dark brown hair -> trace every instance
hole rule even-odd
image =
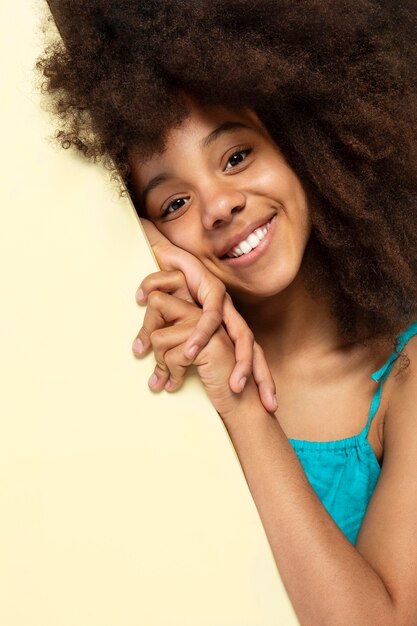
[[[375,339],[394,350],[396,335],[417,317],[417,88],[415,70],[417,63],[417,5],[415,1],[361,0],[323,2],[319,0],[145,0],[60,0],[56,13],[64,39],[48,47],[36,65],[60,122],[56,135],[64,148],[74,146],[90,159],[100,159],[129,186],[130,171],[127,156],[128,147],[137,146],[143,158],[163,149],[168,129],[180,124],[189,113],[179,93],[186,90],[203,104],[220,104],[229,108],[249,107],[259,115],[304,186],[309,200],[313,228],[302,266],[310,293],[327,298],[345,341],[354,342]]]

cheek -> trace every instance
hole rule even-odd
[[[291,168],[279,157],[273,152],[266,161],[259,161],[253,182],[258,193],[263,193],[265,196],[273,198],[284,205],[288,203],[292,204],[296,196],[298,202],[301,198],[301,184],[298,178]]]
[[[199,258],[204,256],[204,248],[201,233],[201,229],[195,224],[187,224],[185,220],[181,219],[176,224],[173,220],[171,224],[167,223],[158,228],[166,238],[174,245],[190,253]]]
[[[295,195],[299,198],[302,190],[301,183],[295,173],[285,164],[281,164],[281,167],[278,175],[281,192],[286,199],[290,198],[295,196]]]
[[[282,195],[283,187],[283,177],[278,167],[266,167],[259,164],[253,181],[258,191],[268,196],[271,195],[271,190],[276,189],[277,194]]]

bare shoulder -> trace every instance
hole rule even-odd
[[[415,624],[417,620],[417,422],[417,336],[409,340],[404,350],[409,359],[409,366],[403,371],[397,365],[392,371],[393,383],[385,418],[384,431],[384,455],[381,473],[367,510],[356,544],[357,548],[380,576],[402,616],[398,623],[405,624]]]
[[[385,445],[392,439],[395,431],[404,427],[407,428],[407,422],[411,428],[416,419],[417,401],[417,334],[408,341],[403,351],[408,358],[408,363],[407,367],[402,369],[400,359],[398,358],[391,373],[391,386],[388,405],[385,416],[384,433],[384,439]]]

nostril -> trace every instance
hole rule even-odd
[[[214,221],[212,225],[215,228],[220,226],[225,222],[231,221],[230,220],[230,216],[227,220],[219,218]],[[240,212],[240,207],[235,207],[230,211],[231,215],[233,215],[236,213]]]

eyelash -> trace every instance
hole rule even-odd
[[[247,157],[252,151],[252,148],[249,146],[239,146],[231,155],[228,160],[228,162],[235,156],[246,152],[247,153]],[[245,157],[246,158],[242,160],[244,160],[247,158]],[[230,168],[233,169],[235,168]]]
[[[244,161],[247,157],[253,150],[250,146],[241,146],[232,153],[229,158],[227,164],[234,156],[239,155],[243,153],[247,153],[246,157],[242,160]],[[175,202],[185,199],[183,198],[175,198],[161,213],[161,218],[165,217],[169,214],[168,210]],[[237,166],[231,166],[233,167],[223,170],[226,171],[230,171],[230,169],[233,169]]]

